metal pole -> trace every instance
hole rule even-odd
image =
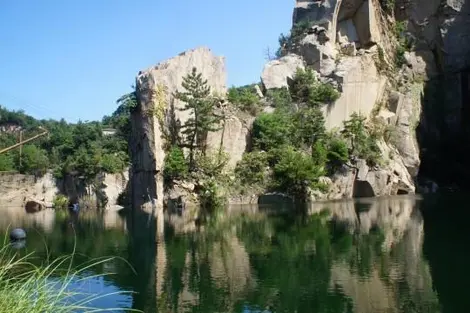
[[[19,148],[19,164],[21,170],[22,164],[22,149],[23,145],[21,144]],[[21,143],[23,139],[23,131],[21,128],[20,132],[19,143]]]
[[[47,129],[46,131],[44,131],[44,132],[32,137],[21,142],[6,148],[0,150],[0,154],[7,152],[15,148],[27,143],[36,139],[47,134],[48,133]]]

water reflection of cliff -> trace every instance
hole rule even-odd
[[[161,312],[259,312],[265,310],[279,312],[409,312],[438,312],[438,301],[432,289],[432,281],[429,268],[421,253],[423,237],[423,219],[416,207],[416,198],[397,197],[377,200],[349,201],[315,204],[310,207],[306,216],[268,216],[258,213],[251,213],[215,222],[202,233],[182,234],[168,233],[164,241],[160,241],[157,256],[157,289],[158,307]]]
[[[380,246],[370,253],[361,252],[362,249],[374,249],[366,240],[365,247],[359,240],[357,247],[333,262],[331,269],[331,276],[330,287],[339,286],[347,296],[353,299],[355,312],[439,312],[438,300],[432,289],[432,280],[429,267],[422,254],[422,248],[424,236],[424,223],[421,214],[416,207],[416,199],[403,197],[393,197],[381,199],[367,200],[359,202],[343,202],[328,205],[330,217],[337,222],[347,225],[350,232],[359,232],[365,240],[375,236],[381,237]],[[360,263],[367,263],[367,270],[363,272],[357,270],[364,265]]]
[[[51,232],[54,226],[55,222],[55,212],[49,209],[44,211],[33,214],[29,214],[25,211],[24,207],[18,206],[12,206],[8,204],[4,203],[0,203],[0,229],[3,230],[4,229],[18,227],[26,227],[30,228],[33,227],[38,228],[42,230],[47,233]]]

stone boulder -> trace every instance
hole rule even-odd
[[[334,71],[336,66],[335,61],[336,56],[337,52],[334,46],[331,42],[327,41],[322,44],[319,40],[319,34],[310,34],[301,40],[295,52],[299,55],[303,57],[307,65],[313,68],[323,76],[328,76]]]
[[[354,185],[353,197],[357,198],[368,197],[373,197],[389,195],[406,194],[415,194],[415,188],[412,179],[403,163],[398,156],[398,154],[395,154],[395,158],[388,160],[389,164],[382,168],[370,169],[366,164],[365,160],[358,160],[356,165],[363,174],[361,176],[357,175]],[[382,143],[382,150],[392,153],[389,147]]]
[[[323,194],[321,193],[314,193],[314,200],[332,200],[347,199],[352,198],[355,179],[356,175],[356,171],[354,168],[350,168],[344,165],[342,169],[341,169],[330,178],[326,177],[321,178],[319,181],[329,186],[329,188],[327,192]]]
[[[293,54],[289,54],[279,59],[270,61],[265,65],[261,76],[261,80],[263,85],[266,90],[279,88],[288,87],[288,79],[293,78],[298,68],[305,69],[304,60],[300,56]]]
[[[408,66],[411,70],[413,78],[417,79],[421,78],[422,79],[427,80],[438,75],[438,71],[433,53],[429,50],[422,50],[418,51],[405,52],[404,56]]]
[[[25,202],[25,211],[28,213],[36,213],[46,209],[47,206],[46,205],[43,201],[40,201],[31,199]]]

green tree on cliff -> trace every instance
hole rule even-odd
[[[194,66],[191,73],[184,77],[182,85],[185,91],[176,91],[174,95],[177,100],[187,103],[181,110],[190,110],[192,116],[181,126],[183,137],[183,147],[189,148],[189,161],[190,169],[194,169],[194,158],[196,149],[199,149],[204,155],[206,148],[206,141],[208,132],[217,130],[222,117],[216,114],[214,109],[215,105],[215,100],[211,96],[211,90],[207,80],[203,79],[201,75]]]

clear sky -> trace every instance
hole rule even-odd
[[[22,109],[36,118],[64,118],[69,121],[101,119],[103,115],[112,113],[116,107],[115,100],[130,90],[137,72],[186,50],[201,46],[208,46],[215,54],[225,56],[228,75],[228,85],[241,85],[259,81],[260,74],[265,62],[265,51],[268,46],[274,53],[280,32],[288,32],[295,0],[165,0],[0,0],[0,104],[10,109]]]

